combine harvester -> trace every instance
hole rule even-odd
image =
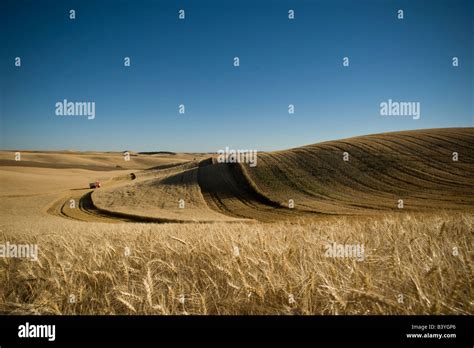
[[[101,183],[99,181],[95,181],[97,182],[89,183],[89,188],[92,189],[100,188],[101,187]]]

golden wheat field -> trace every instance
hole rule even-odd
[[[289,150],[258,154],[258,166],[252,167],[237,163],[218,163],[215,155],[158,153],[147,154],[131,153],[130,161],[124,161],[121,153],[22,152],[22,161],[13,161],[15,151],[0,151],[0,244],[38,245],[38,260],[0,256],[0,312],[4,314],[375,314],[473,314],[474,154],[474,128],[450,128],[379,134],[311,145]],[[363,258],[327,256],[328,245],[362,245]],[[103,186],[95,191],[87,186],[99,180]]]

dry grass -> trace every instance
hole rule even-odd
[[[122,224],[83,223],[52,218],[35,222],[23,220],[1,223],[0,243],[37,243],[39,248],[39,263],[22,259],[0,258],[0,309],[1,313],[102,314],[408,314],[473,314],[473,282],[472,237],[474,229],[474,216],[462,213],[414,214],[407,213],[379,216],[375,218],[330,218],[316,222],[300,221],[296,223],[258,224]],[[324,255],[326,242],[346,244],[365,244],[365,261],[349,258],[329,258]],[[69,302],[71,294],[78,300],[74,303]],[[454,246],[460,251],[457,256],[453,255]],[[399,295],[403,295],[403,303],[398,303]],[[132,252],[125,256],[126,247]],[[289,301],[292,294],[295,302]]]

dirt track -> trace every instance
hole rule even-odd
[[[97,209],[92,202],[91,195],[94,190],[88,189],[87,188],[81,189],[70,189],[68,193],[64,195],[53,203],[47,210],[48,213],[52,215],[74,220],[89,222],[105,222],[112,223],[132,221],[132,220],[109,215],[102,212]],[[102,184],[114,186],[123,185],[127,180],[125,175],[121,175],[108,180]],[[71,203],[75,204],[72,207]]]
[[[58,200],[47,210],[49,214],[75,220],[90,222],[105,222],[114,223],[127,220],[121,220],[115,217],[108,216],[99,212],[92,204],[91,195],[91,191],[84,190],[84,191],[63,197]],[[75,201],[76,208],[70,208],[71,200]]]

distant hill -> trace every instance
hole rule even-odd
[[[127,162],[123,152],[102,152],[88,151],[84,152],[62,151],[20,151],[21,161],[15,161],[15,153],[18,151],[10,150],[7,151],[0,151],[0,166],[13,166],[32,167],[55,168],[73,168],[95,170],[97,171],[123,169],[145,169],[169,164],[171,156],[174,163],[186,162],[198,158],[204,158],[204,155],[170,153],[173,155],[161,153],[162,156],[152,156],[144,154],[138,154],[128,150],[130,156]]]

